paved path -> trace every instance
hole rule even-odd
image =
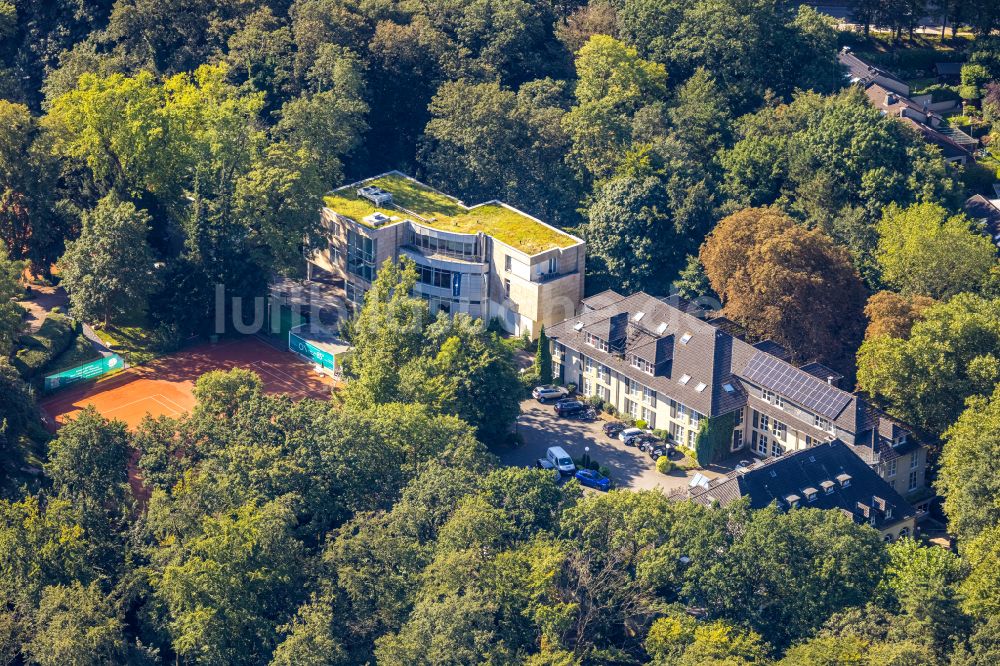
[[[25,322],[28,331],[32,333],[37,331],[54,307],[60,307],[65,311],[69,305],[68,297],[60,287],[38,286],[32,286],[29,299],[17,302],[27,311]]]

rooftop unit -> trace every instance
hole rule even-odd
[[[377,206],[384,206],[392,203],[393,198],[391,193],[375,186],[366,186],[355,190],[358,195],[368,200]]]
[[[365,217],[363,221],[373,227],[379,227],[384,225],[389,222],[391,218],[379,212],[375,212]]]

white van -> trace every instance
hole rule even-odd
[[[547,449],[546,458],[560,474],[566,475],[570,475],[574,473],[576,468],[571,458],[562,447],[555,446]]]

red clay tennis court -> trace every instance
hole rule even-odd
[[[54,394],[40,403],[47,417],[50,428],[54,429],[91,404],[105,417],[123,421],[130,427],[135,427],[146,415],[175,417],[188,412],[194,407],[193,386],[198,377],[211,370],[226,370],[239,367],[253,370],[262,378],[266,392],[272,394],[288,394],[295,398],[328,398],[334,384],[334,379],[315,372],[313,366],[291,352],[278,350],[253,336],[214,344],[205,344],[157,359],[147,365],[130,368],[105,380]]]

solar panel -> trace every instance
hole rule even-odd
[[[831,419],[836,418],[851,401],[851,395],[764,352],[758,352],[751,359],[746,368],[745,377],[751,381],[779,393],[791,401]]]

